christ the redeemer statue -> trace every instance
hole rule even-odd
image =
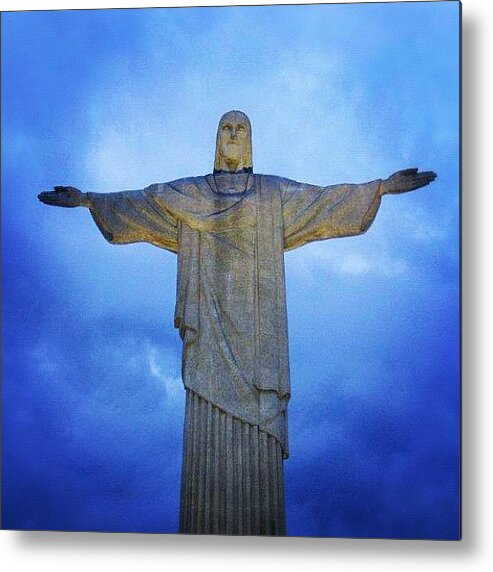
[[[84,193],[72,187],[54,187],[54,191],[40,193],[39,199],[46,204],[64,207],[86,206],[104,237],[112,244],[146,242],[178,254],[177,296],[174,323],[183,341],[182,375],[186,396],[179,532],[187,533],[253,535],[285,535],[283,462],[288,456],[287,407],[290,394],[284,265],[282,253],[316,240],[357,235],[366,231],[374,219],[383,195],[406,192],[427,185],[436,178],[435,173],[408,169],[395,173],[387,179],[360,184],[344,184],[320,187],[275,176],[253,174],[251,128],[248,117],[240,111],[229,111],[219,120],[213,174],[151,185],[145,189],[104,194]]]

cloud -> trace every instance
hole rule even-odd
[[[332,250],[319,248],[313,250],[310,256],[310,261],[315,267],[324,264],[328,264],[331,272],[334,272],[344,276],[359,275],[366,275],[371,274],[388,277],[400,276],[409,272],[409,267],[406,259],[393,258],[389,255],[375,254],[370,255],[365,252],[351,252],[345,253]]]
[[[456,538],[458,525],[457,518],[452,509],[458,486],[457,475],[449,462],[456,457],[457,451],[448,435],[457,430],[455,414],[432,411],[420,402],[424,397],[422,388],[413,388],[414,378],[410,364],[373,360],[361,365],[359,370],[349,377],[334,377],[319,391],[317,401],[303,405],[301,409],[310,416],[297,417],[291,425],[291,457],[286,464],[287,486],[290,506],[297,507],[290,512],[292,534],[307,534],[337,536],[415,538],[423,537]],[[431,505],[441,505],[441,513],[431,511]],[[436,388],[430,387],[425,392],[431,396]],[[303,473],[302,485],[299,477]]]
[[[36,193],[63,182],[103,193],[211,171],[217,120],[226,109],[243,108],[253,121],[255,169],[317,184],[366,181],[410,165],[436,169],[440,177],[429,189],[385,200],[374,224],[364,236],[307,245],[286,255],[287,284],[293,397],[290,406],[291,457],[285,465],[288,533],[453,538],[457,533],[458,236],[456,8],[453,3],[230,8],[226,9],[53,12],[6,14],[3,23],[4,71],[2,172],[4,464],[4,523],[7,527],[176,532],[184,398],[180,375],[181,341],[171,326],[176,285],[176,256],[143,244],[110,248],[82,209],[50,209],[36,202]]]
[[[170,372],[177,370],[176,365],[169,356],[163,356],[157,347],[153,346],[148,346],[147,351],[147,359],[150,373],[155,378],[164,386],[167,396],[172,400],[177,400],[178,396],[181,398],[183,393],[183,384],[180,374],[170,375]]]

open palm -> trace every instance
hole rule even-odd
[[[53,191],[42,192],[38,195],[38,199],[42,202],[49,205],[70,208],[87,205],[87,198],[85,194],[75,187],[67,186],[55,186]]]
[[[419,172],[417,168],[411,168],[398,171],[382,182],[382,194],[397,194],[411,191],[427,185],[433,181],[437,175],[432,171]]]

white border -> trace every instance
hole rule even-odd
[[[164,570],[230,570],[236,572],[270,569],[309,570],[403,572],[421,570],[445,571],[482,570],[493,560],[492,521],[493,472],[491,456],[493,377],[490,355],[492,342],[488,338],[493,289],[488,264],[493,258],[489,245],[493,194],[489,164],[491,119],[493,102],[491,64],[493,30],[488,29],[490,3],[483,0],[463,0],[463,349],[463,493],[463,542],[449,542],[329,539],[291,538],[287,539],[255,538],[193,537],[171,535],[145,535],[0,531],[0,564],[5,571],[95,572],[108,569],[120,572]],[[227,0],[172,0],[168,2],[108,0],[104,2],[58,0],[44,1],[2,0],[1,10],[175,6],[228,5]],[[236,4],[298,3],[293,1],[275,2],[259,0]]]
[[[274,0],[270,2],[266,0],[188,0],[170,0],[166,1],[152,0],[142,0],[138,1],[132,0],[54,0],[2,0],[1,7],[1,11],[14,10],[36,10],[71,9],[123,8],[197,6],[242,5],[299,4],[304,4],[356,3],[349,0],[341,0],[337,2],[324,2],[318,1],[306,2],[294,0]],[[465,4],[467,8],[477,5],[481,5],[480,0],[465,0]],[[406,0],[409,1],[428,1],[426,0]],[[479,8],[474,8],[474,11],[480,12]],[[381,0],[384,2],[388,0]]]

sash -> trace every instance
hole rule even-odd
[[[256,316],[256,369],[255,384],[258,389],[276,391],[281,399],[290,395],[286,300],[285,295],[285,279],[283,249],[283,232],[281,194],[278,186],[263,185],[263,175],[255,175],[256,205],[256,235],[257,303],[255,308]]]

